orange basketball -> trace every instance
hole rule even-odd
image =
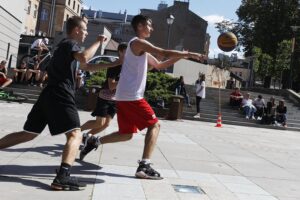
[[[218,47],[223,51],[228,52],[234,50],[236,48],[238,41],[236,35],[231,32],[225,32],[221,34],[220,34],[217,41]]]

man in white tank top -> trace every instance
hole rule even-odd
[[[135,176],[139,178],[152,179],[162,179],[159,173],[150,166],[150,159],[156,143],[160,128],[160,125],[156,116],[153,110],[144,98],[144,94],[146,83],[148,64],[159,70],[167,68],[182,58],[192,58],[198,60],[204,61],[205,57],[201,54],[184,51],[166,50],[154,46],[145,39],[149,38],[153,30],[152,25],[152,21],[147,17],[142,15],[138,15],[133,18],[131,23],[136,35],[128,44],[119,81],[116,92],[117,112],[119,131],[110,134],[99,138],[92,136],[87,139],[86,145],[82,151],[85,155],[102,144],[112,143],[130,140],[138,130],[148,129],[145,139],[145,144],[142,159],[136,172]],[[161,62],[156,59],[153,55],[168,58],[168,60]]]

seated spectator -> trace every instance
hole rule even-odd
[[[230,94],[230,106],[235,107],[239,107],[241,105],[243,98],[242,93],[241,95],[240,89],[236,87],[234,91]]]
[[[274,124],[275,122],[275,120],[276,106],[274,97],[272,97],[271,96],[270,101],[267,102],[267,105],[263,116],[261,122],[263,124]]]
[[[26,80],[29,81],[29,84],[34,85],[35,85],[40,81],[40,77],[41,73],[39,68],[39,64],[40,64],[38,60],[36,60],[34,65],[33,66],[29,66],[26,74]]]
[[[13,69],[14,73],[14,77],[13,78],[16,83],[23,83],[25,81],[25,77],[27,70],[27,66],[26,62],[23,61],[17,68]]]
[[[286,118],[287,109],[285,105],[284,100],[280,100],[279,103],[279,104],[276,108],[276,122],[275,122],[276,124],[279,123],[278,125],[283,125],[281,126],[287,127],[287,116]]]
[[[7,75],[6,61],[4,59],[2,62],[1,60],[0,67],[0,87],[2,90],[5,86],[6,87],[12,83],[12,79],[8,78]]]
[[[258,95],[258,99],[257,97],[253,102],[254,107],[255,106],[257,110],[255,114],[255,115],[257,118],[257,120],[261,120],[264,112],[265,107],[266,107],[264,99],[263,100],[262,95]]]
[[[182,95],[184,97],[185,101],[185,103],[187,103],[189,108],[190,106],[191,108],[190,99],[190,98],[186,91],[185,86],[184,80],[183,76],[180,76],[180,77],[176,84],[176,95],[179,94],[177,95]]]
[[[245,97],[242,101],[242,107],[244,112],[246,116],[246,119],[255,119],[254,114],[256,111],[256,109],[252,102],[252,98],[251,100],[250,95],[248,92]]]

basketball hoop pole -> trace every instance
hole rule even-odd
[[[219,106],[218,104],[219,115],[223,114],[221,112],[221,72],[219,68],[218,70],[218,74],[219,88]],[[224,63],[222,62],[224,62],[224,58],[222,58],[221,67],[222,70],[223,68]]]

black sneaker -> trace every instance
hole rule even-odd
[[[164,178],[160,176],[160,173],[159,173],[153,169],[150,165],[152,164],[150,163],[146,164],[145,162],[141,161],[139,163],[139,167],[138,167],[135,175],[137,178],[148,179],[160,180]]]
[[[92,136],[90,137],[89,137],[87,142],[86,143],[86,144],[83,149],[82,149],[80,153],[80,158],[78,159],[83,160],[86,155],[94,149],[97,150],[97,149],[99,145],[98,137]]]
[[[80,183],[76,177],[71,177],[70,174],[65,175],[67,176],[61,176],[57,175],[53,181],[51,185],[51,188],[54,190],[59,190],[76,191],[85,189],[86,185],[87,184],[81,183]]]
[[[91,134],[85,133],[83,133],[82,138],[82,142],[79,148],[79,150],[83,150],[87,144],[87,142],[91,136]]]

